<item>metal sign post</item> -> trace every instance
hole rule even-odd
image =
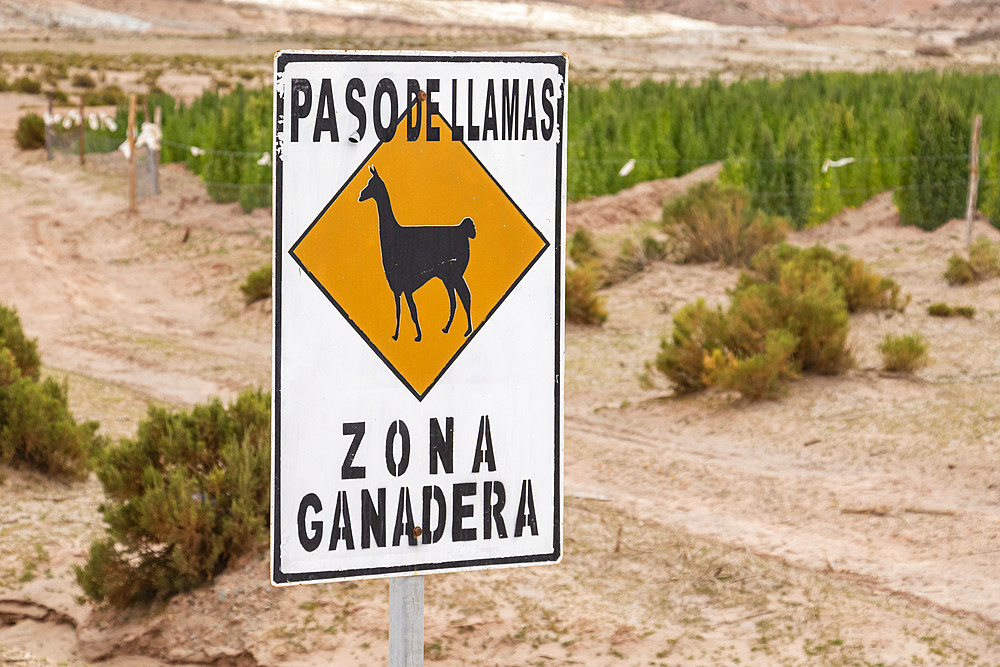
[[[396,577],[390,579],[389,606],[389,667],[419,667],[423,665],[424,609],[424,576]]]

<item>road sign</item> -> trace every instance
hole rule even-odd
[[[566,58],[558,54],[280,52],[275,62],[275,336],[273,409],[272,580],[276,585],[558,561],[561,555],[562,483],[562,313],[565,176]]]

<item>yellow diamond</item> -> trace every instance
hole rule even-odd
[[[397,124],[393,138],[377,146],[294,245],[290,253],[372,349],[419,400],[425,396],[550,244],[483,166],[464,142],[451,140],[450,126],[436,113],[431,124],[440,131],[440,140],[429,142],[425,131],[415,140],[407,141],[405,113]]]

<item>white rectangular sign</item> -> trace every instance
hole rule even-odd
[[[272,488],[272,582],[277,585],[559,561],[562,536],[562,396],[567,62],[561,53],[280,52],[275,59],[274,354]]]

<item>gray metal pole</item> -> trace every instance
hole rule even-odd
[[[389,602],[389,667],[423,667],[424,610],[424,576],[420,576],[396,577],[390,579]]]

